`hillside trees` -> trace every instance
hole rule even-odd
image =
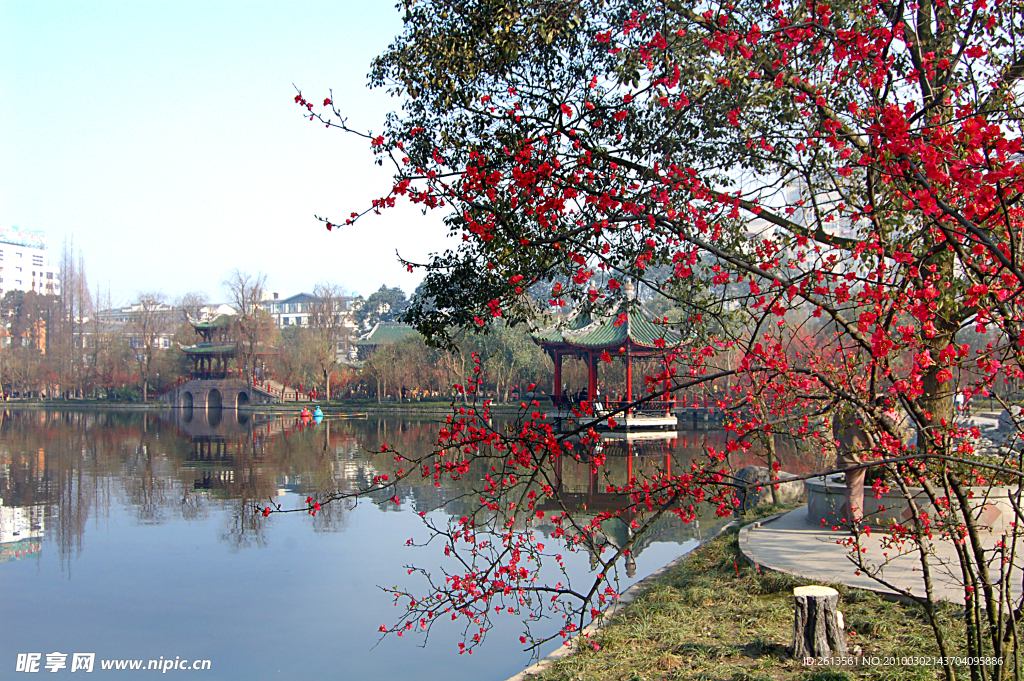
[[[983,394],[1021,376],[1022,318],[1021,146],[1022,6],[1019,0],[899,3],[790,1],[707,3],[698,7],[672,1],[469,3],[436,0],[404,4],[404,31],[372,67],[371,83],[403,97],[403,112],[389,118],[383,134],[367,136],[379,159],[395,167],[394,187],[366,209],[327,227],[386,209],[400,199],[445,211],[448,226],[461,243],[428,262],[422,291],[430,306],[414,304],[407,316],[433,343],[452,345],[459,329],[483,330],[495,317],[514,325],[535,314],[527,292],[548,285],[550,305],[581,300],[596,313],[617,300],[626,281],[636,280],[689,312],[676,322],[694,342],[685,352],[666,352],[661,375],[650,388],[674,392],[717,377],[733,380],[727,407],[750,412],[730,426],[737,437],[789,428],[800,438],[825,438],[820,425],[834,410],[856,409],[874,436],[873,455],[884,457],[901,486],[925,485],[936,498],[953,499],[963,480],[946,467],[952,454],[974,454],[972,435],[955,426],[952,397],[957,390]],[[437,587],[430,593],[471,619],[498,597],[495,574],[506,575],[505,553],[486,564],[454,529],[446,535],[456,551],[473,553],[475,591]],[[543,426],[528,418],[519,440],[499,439],[502,465],[535,482],[546,461],[564,454],[564,439],[542,436]],[[685,515],[696,497],[725,502],[716,487],[671,475],[660,479],[654,509]],[[1003,629],[991,583],[985,585],[987,630],[974,620],[970,654],[1001,653]],[[489,500],[504,510],[487,526],[501,546],[532,547],[529,537],[513,530],[521,512]],[[918,433],[917,447],[909,450],[884,414],[896,407],[907,411]],[[330,97],[321,106],[299,94],[306,116],[349,130]],[[456,446],[467,436],[496,444],[479,421],[445,431],[438,445]],[[939,524],[950,537],[977,522],[954,503]],[[1003,340],[976,349],[956,342],[957,331],[973,326]],[[964,575],[980,575],[989,557],[978,547],[962,554]],[[908,524],[927,574],[926,521],[916,516]],[[504,477],[487,499],[522,489]],[[574,592],[585,614],[600,590]],[[969,366],[978,379],[959,386],[956,377]],[[739,327],[725,317],[738,308],[746,317]],[[806,334],[799,325],[809,318],[822,320]]]
[[[354,313],[354,319],[359,329],[368,330],[380,322],[398,322],[410,303],[401,287],[394,287],[388,288],[385,284],[379,289],[363,301],[359,301]]]

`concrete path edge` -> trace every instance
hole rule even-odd
[[[790,513],[806,512],[807,507],[803,506],[793,510],[777,514],[761,520],[743,526],[738,533],[738,547],[743,558],[750,566],[759,571],[769,571],[805,579],[813,579],[795,571],[775,566],[758,559],[752,551],[749,540],[750,531],[757,529]],[[860,585],[854,586],[844,584],[844,586],[873,593],[887,601],[909,604],[917,603],[914,599],[893,592],[880,585],[876,589]]]

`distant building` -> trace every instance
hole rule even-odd
[[[148,310],[139,302],[127,306],[96,311],[95,317],[101,327],[110,330],[116,329],[123,332],[130,347],[138,349],[144,346],[141,336],[141,327],[144,323],[156,332],[156,346],[162,348],[170,348],[171,339],[181,321],[179,312],[175,307],[162,303],[155,304]],[[143,321],[146,314],[150,315],[150,319]]]
[[[30,230],[12,226],[0,226],[0,297],[11,291],[35,292],[46,295],[60,295],[59,268],[48,265],[44,233],[39,230]]]
[[[46,517],[44,505],[23,506],[7,504],[0,498],[0,562],[4,562],[38,552],[38,544],[44,534]]]
[[[268,292],[260,306],[269,314],[278,328],[299,327],[310,328],[315,313],[314,306],[318,298],[314,295],[307,293],[299,293],[283,299],[275,292]],[[340,301],[339,336],[336,340],[336,355],[339,361],[354,360],[352,347],[356,334],[356,323],[353,316],[356,307],[357,299],[349,296],[341,296]]]
[[[277,327],[282,328],[289,326],[309,326],[309,320],[311,312],[311,304],[317,299],[310,293],[299,293],[283,299],[278,297],[278,293],[274,292],[271,296],[262,302],[261,306],[269,313]]]
[[[318,299],[313,294],[305,293],[299,293],[283,299],[279,298],[279,293],[273,292],[260,304],[274,319],[275,325],[280,328],[291,326],[310,327],[310,318],[313,313],[312,305]],[[354,329],[354,321],[352,321],[355,299],[349,296],[342,296],[341,301],[341,310],[344,317],[343,324]]]
[[[379,322],[367,333],[359,338],[357,342],[357,355],[359,360],[365,361],[381,346],[397,343],[406,338],[419,335],[417,331],[409,325],[395,322]]]
[[[95,317],[100,326],[108,330],[121,330],[124,334],[131,348],[139,349],[144,346],[140,331],[144,323],[156,333],[156,346],[162,348],[171,348],[172,339],[180,324],[184,322],[181,310],[169,304],[157,303],[147,311],[139,301],[127,306],[96,311]],[[235,308],[224,304],[217,304],[201,307],[198,311],[198,318],[194,322],[207,322],[222,316],[232,316],[236,314]],[[146,314],[150,315],[150,320],[143,320]]]
[[[236,309],[229,305],[223,304],[212,304],[199,308],[199,318],[195,321],[210,321],[220,316],[234,316],[238,314]]]

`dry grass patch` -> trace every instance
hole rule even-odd
[[[789,658],[793,623],[792,589],[808,582],[777,573],[758,573],[744,565],[737,546],[737,530],[733,530],[695,550],[677,567],[649,588],[595,637],[600,650],[587,650],[558,662],[542,677],[547,681],[754,681],[781,680],[833,681],[860,679],[909,681],[939,678],[939,668],[865,666],[844,670],[809,668]],[[920,608],[886,601],[871,593],[831,584],[840,591],[851,648],[859,645],[862,656],[937,656],[932,630]],[[957,607],[941,607],[944,629],[956,648],[962,649]]]

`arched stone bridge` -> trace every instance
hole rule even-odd
[[[193,379],[168,392],[166,398],[172,408],[195,409],[197,410],[226,408],[232,409],[253,404],[270,403],[273,399],[260,390],[251,389],[245,382],[235,379]]]

